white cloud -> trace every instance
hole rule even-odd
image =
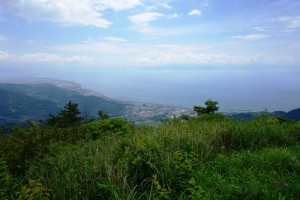
[[[118,43],[104,42],[90,41],[86,41],[86,42],[78,44],[59,45],[50,47],[52,50],[76,52],[93,52],[107,54],[123,54],[128,53],[133,51],[136,52],[135,46],[124,43]]]
[[[84,42],[86,43],[58,46],[54,46],[50,49],[70,54],[75,56],[62,56],[57,53],[53,54],[49,53],[37,53],[18,55],[12,55],[4,51],[0,51],[0,60],[4,61],[22,63],[49,63],[70,64],[77,63],[82,64],[86,63],[92,65],[99,64],[106,64],[118,66],[137,66],[150,65],[154,66],[158,65],[181,64],[254,64],[258,63],[279,64],[294,63],[298,61],[292,56],[270,54],[266,53],[247,53],[213,53],[211,47],[207,46],[193,45],[161,44],[154,45],[136,44],[125,42],[107,42]],[[89,55],[94,55],[94,57],[79,55],[82,53]],[[78,52],[76,56],[70,52]]]
[[[91,42],[86,42],[78,44],[60,45],[51,47],[51,50],[61,51],[66,52],[66,51],[73,52],[88,52],[92,53],[93,52],[98,54],[100,53],[107,54],[107,53],[116,55],[117,54],[128,54],[137,55],[143,52],[148,52],[152,51],[156,49],[160,49],[161,51],[168,52],[180,53],[187,52],[195,52],[205,50],[211,47],[204,45],[188,45],[166,44],[160,44],[152,45],[148,44],[123,43],[118,43],[90,41]]]
[[[2,51],[0,51],[0,60],[4,60],[10,57],[11,55],[9,53]]]
[[[282,17],[277,19],[278,21],[287,23],[288,28],[293,29],[300,28],[300,16],[290,17],[292,16],[284,16],[286,17]]]
[[[166,3],[158,2],[155,3],[150,6],[147,6],[146,9],[148,12],[151,11],[156,10],[160,8],[168,9],[172,9],[172,6]]]
[[[144,12],[146,13],[142,13],[135,15],[133,15],[128,17],[129,19],[130,20],[135,23],[141,25],[147,25],[149,21],[154,21],[163,16],[164,16],[164,14],[155,12]]]
[[[55,54],[38,53],[34,53],[36,54],[25,54],[19,57],[20,60],[24,62],[60,62],[62,58],[59,56]]]
[[[33,21],[38,20],[43,20],[56,21],[62,23],[68,24],[85,25],[90,25],[102,28],[108,27],[112,23],[107,20],[102,18],[102,14],[97,10],[95,8],[96,5],[91,1],[87,0],[79,1],[81,0],[66,0],[62,1],[48,0],[39,1],[35,0],[30,0],[26,1],[19,1],[16,7],[18,8],[18,14],[28,19]]]
[[[274,56],[270,56],[262,54],[248,55],[231,55],[222,53],[218,54],[208,54],[186,53],[180,53],[182,54],[174,53],[169,53],[161,51],[153,51],[145,54],[140,57],[136,62],[138,64],[155,65],[178,64],[240,64],[263,63],[279,63],[294,62],[295,60],[294,58],[287,56],[279,56],[281,55]]]
[[[4,41],[8,40],[8,38],[2,35],[0,35],[0,41]]]
[[[210,6],[210,5],[209,1],[204,1],[204,6],[206,7]]]
[[[129,9],[143,4],[141,2],[140,0],[90,0],[98,7],[95,7],[99,9],[99,10],[103,10],[110,9],[117,11]]]
[[[172,9],[172,5],[171,7],[169,4],[163,3],[165,4],[161,4],[161,7],[168,9]]]
[[[107,37],[102,38],[103,40],[111,42],[125,42],[128,40],[119,37],[109,36]]]
[[[2,60],[10,62],[18,62],[25,63],[23,62],[38,63],[91,63],[94,59],[90,57],[86,56],[77,56],[79,55],[71,56],[61,56],[56,54],[42,53],[24,54],[19,56],[17,55],[12,55],[6,52],[2,51],[0,51],[0,60]]]
[[[246,53],[250,51],[241,52],[221,53],[216,53],[212,45],[201,45],[197,44],[193,45],[165,44],[140,44],[125,42],[121,43],[117,42],[84,42],[86,43],[68,45],[56,46],[51,47],[52,50],[56,50],[64,52],[82,52],[99,55],[97,62],[102,62],[102,58],[108,58],[108,60],[113,59],[114,65],[134,65],[138,66],[145,65],[157,65],[180,64],[241,64],[264,63],[272,64],[283,63],[283,64],[290,63],[297,61],[292,55],[281,54],[278,51],[278,54],[264,53]],[[222,48],[226,49],[227,47]]]
[[[33,54],[25,54],[19,57],[18,58],[19,61],[24,62],[36,62],[41,63],[39,62],[48,63],[88,63],[93,61],[93,59],[89,57],[85,56],[77,56],[63,57],[56,54],[40,53],[35,53]]]
[[[179,18],[180,16],[180,14],[176,13],[175,13],[168,15],[167,18],[170,19]]]
[[[35,21],[40,20],[54,21],[66,24],[85,25],[95,26],[100,28],[104,28],[108,27],[113,23],[105,19],[104,19],[101,12],[110,9],[117,11],[128,9],[132,8],[141,4],[140,0],[78,0],[65,0],[61,1],[53,0],[25,0],[16,0],[5,3],[6,9],[9,9],[19,15],[29,20]]]
[[[250,35],[234,36],[233,38],[237,39],[250,40],[258,40],[263,39],[269,37],[268,35],[258,34],[250,34]]]
[[[262,32],[267,31],[263,28],[259,27],[254,27],[254,31],[255,30],[259,32]]]
[[[201,15],[202,14],[200,10],[194,9],[195,10],[191,10],[188,14],[190,16],[197,15]]]

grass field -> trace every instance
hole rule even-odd
[[[0,140],[1,147],[0,154],[0,180],[2,185],[0,195],[3,199],[27,199],[30,195],[35,199],[182,199],[298,199],[300,195],[300,122],[283,121],[273,117],[267,116],[249,121],[232,121],[217,114],[196,117],[186,120],[174,119],[158,126],[143,126],[135,127],[123,120],[117,119],[87,123],[78,127],[66,128],[46,128],[33,125],[27,129],[18,129],[9,135],[1,135]]]

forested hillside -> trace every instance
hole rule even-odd
[[[74,84],[68,82],[60,81],[56,82],[52,80],[51,84],[49,83],[27,84],[22,84],[4,83],[0,84],[0,93],[1,97],[0,102],[0,126],[6,124],[18,124],[23,123],[28,119],[37,121],[46,119],[49,113],[55,114],[70,100],[79,104],[79,108],[81,111],[82,117],[91,118],[96,118],[99,110],[106,112],[112,117],[122,116],[138,124],[152,124],[160,122],[163,119],[171,117],[173,115],[179,115],[185,113],[190,113],[189,109],[180,108],[176,107],[146,103],[124,102],[108,98],[91,91],[85,90]]]

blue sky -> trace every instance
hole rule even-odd
[[[42,0],[1,0],[0,7],[0,67],[6,64],[22,65],[24,67],[32,65],[57,64],[63,67],[73,66],[82,67],[135,67],[173,65],[224,65],[247,65],[298,66],[300,61],[300,1],[295,0],[165,0]]]
[[[0,0],[0,82],[2,76],[42,76],[79,82],[85,87],[102,92],[107,96],[119,99],[184,106],[191,107],[210,98],[220,101],[222,109],[247,109],[262,110],[266,108],[273,110],[289,110],[299,107],[300,93],[300,0],[294,0],[58,0]]]

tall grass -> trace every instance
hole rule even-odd
[[[63,145],[59,143],[54,143],[49,146],[48,152],[43,158],[32,163],[26,174],[26,179],[40,179],[41,183],[52,190],[51,198],[56,199],[297,199],[300,195],[300,172],[299,143],[300,123],[281,123],[267,119],[256,119],[248,122],[232,121],[219,117],[217,118],[196,118],[185,121],[176,120],[154,127],[136,127],[133,132],[125,135],[106,134],[95,141],[85,140],[75,144]]]

